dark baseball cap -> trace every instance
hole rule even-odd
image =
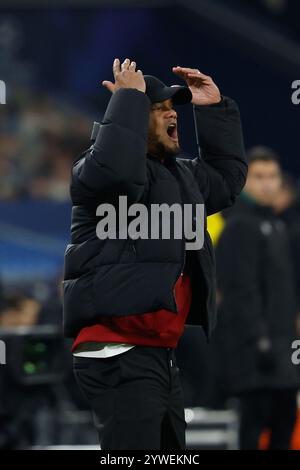
[[[189,88],[185,86],[178,85],[166,86],[162,81],[155,77],[151,75],[144,75],[144,79],[146,84],[146,94],[149,98],[152,103],[162,102],[163,101],[171,98],[175,106],[176,105],[186,104],[192,101],[192,94]]]

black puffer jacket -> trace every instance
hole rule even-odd
[[[149,209],[152,203],[162,204],[187,203],[198,204],[205,203],[207,214],[211,214],[233,204],[236,196],[244,186],[247,171],[238,106],[231,99],[223,97],[220,104],[205,106],[194,106],[202,157],[191,160],[173,158],[165,165],[151,155],[147,154],[147,137],[150,108],[150,99],[143,93],[134,89],[119,89],[111,98],[94,145],[80,156],[72,169],[71,197],[73,202],[71,236],[71,242],[65,252],[64,291],[64,331],[66,337],[75,337],[81,328],[101,322],[101,316],[114,316],[140,314],[165,308],[177,313],[173,289],[185,261],[192,271],[193,299],[187,323],[202,325],[208,337],[215,323],[215,261],[212,245],[205,226],[205,242],[202,250],[185,252],[185,241],[177,239],[166,240],[142,239],[114,239],[100,240],[96,234],[96,226],[100,219],[95,214],[99,203],[108,202],[117,206],[119,195],[127,195],[128,205],[135,202],[144,203]]]

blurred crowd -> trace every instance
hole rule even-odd
[[[14,200],[20,198],[47,199],[66,202],[69,198],[69,180],[71,163],[75,156],[88,146],[91,128],[91,119],[85,114],[74,107],[43,94],[38,95],[22,90],[14,90],[13,97],[6,106],[2,106],[0,116],[0,149],[1,154],[0,163],[0,200]]]

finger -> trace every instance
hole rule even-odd
[[[175,68],[173,68],[173,73],[180,77],[180,78],[185,79],[187,77],[187,73],[183,72],[182,71]]]
[[[120,72],[120,60],[117,58],[115,58],[113,64],[113,72],[114,76],[118,73]]]
[[[185,72],[179,67],[173,67],[172,69],[174,73],[181,74]]]
[[[202,77],[205,78],[205,77],[209,78],[208,76],[203,73],[199,70],[198,69],[186,68],[178,66],[174,68],[175,69],[189,75],[190,74],[197,74],[197,75]]]
[[[174,73],[179,76],[183,78],[186,78],[188,74],[189,73],[182,68],[180,67],[173,67],[173,73]]]
[[[136,62],[133,61],[130,63],[129,70],[134,71],[135,71],[136,67]]]
[[[188,78],[194,78],[199,79],[203,82],[207,82],[211,81],[211,77],[205,75],[200,73],[189,73],[187,74]]]
[[[185,68],[178,66],[172,68],[174,72],[178,73],[182,73],[186,74],[190,72],[195,72],[195,69]]]
[[[127,70],[128,70],[130,63],[130,61],[127,57],[122,64],[121,69],[122,71]]]
[[[183,68],[179,66],[176,66],[172,67],[172,70],[175,71],[176,70],[177,71],[181,71],[182,69]]]
[[[198,69],[189,68],[185,67],[177,66],[178,67],[173,67],[176,69],[181,71],[185,73],[188,73],[197,72]]]
[[[190,72],[188,72],[188,75],[192,74],[202,78],[205,79],[211,79],[211,77],[206,75],[199,70],[195,69],[197,70],[194,70]]]
[[[113,92],[114,90],[115,85],[110,81],[108,81],[104,80],[103,82],[102,80],[102,85],[107,88],[110,92]]]

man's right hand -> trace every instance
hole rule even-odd
[[[145,81],[141,70],[136,71],[136,64],[133,60],[131,63],[130,59],[125,59],[121,65],[120,60],[116,58],[113,63],[113,71],[115,83],[105,80],[101,84],[113,93],[117,90],[121,88],[133,88],[145,93],[146,87]]]

